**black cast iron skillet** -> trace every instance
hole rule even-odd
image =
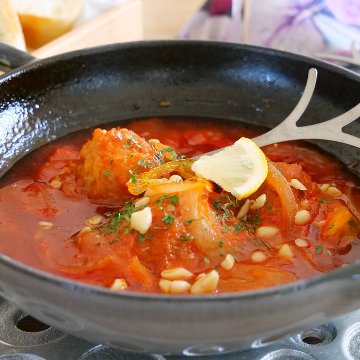
[[[83,50],[39,61],[5,47],[0,48],[2,63],[9,68],[32,61],[0,78],[0,175],[6,173],[16,161],[27,153],[52,140],[74,131],[105,123],[149,116],[190,116],[237,120],[272,127],[285,118],[294,107],[300,96],[310,67],[319,69],[319,79],[314,98],[304,116],[303,123],[310,124],[329,119],[355,106],[360,101],[360,78],[353,73],[315,60],[267,49],[239,45],[207,42],[140,42]],[[282,335],[295,330],[316,325],[332,317],[360,307],[360,262],[322,276],[260,291],[215,295],[181,297],[175,296],[139,294],[125,292],[120,294],[101,288],[74,282],[33,269],[0,254],[0,294],[37,318],[62,330],[93,341],[107,343],[127,350],[158,353],[178,353],[197,354],[230,351],[249,346],[256,340]],[[325,150],[334,154],[356,174],[360,175],[359,150],[348,146],[323,141],[318,143]],[[346,128],[352,135],[360,135],[360,125],[358,120]]]

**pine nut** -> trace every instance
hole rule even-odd
[[[169,179],[170,182],[182,182],[183,180],[181,176],[175,174],[175,175],[170,176]]]
[[[50,186],[53,188],[57,189],[61,188],[62,184],[62,183],[59,179],[55,178],[56,179],[52,179],[50,182]]]
[[[256,263],[260,263],[266,260],[266,255],[261,251],[256,251],[251,254],[251,260]]]
[[[234,267],[235,261],[234,257],[230,254],[227,254],[224,260],[220,264],[220,266],[226,270],[230,270]]]
[[[291,248],[288,244],[283,244],[280,248],[278,252],[278,255],[282,257],[289,257],[289,258],[294,256],[293,252]]]
[[[201,294],[214,292],[216,290],[219,280],[219,275],[217,271],[213,270],[211,271],[194,282],[191,288],[190,292],[193,294]]]
[[[81,235],[85,233],[90,232],[92,231],[91,227],[86,226],[86,227],[83,228],[79,233],[79,235]]]
[[[337,187],[331,186],[324,192],[328,195],[332,197],[338,197],[342,195],[342,193]]]
[[[159,282],[159,286],[161,290],[165,293],[170,293],[171,283],[171,281],[163,279],[162,278]]]
[[[152,223],[152,215],[151,208],[147,207],[142,210],[135,212],[131,214],[130,226],[137,231],[142,234],[145,234],[149,229]]]
[[[101,223],[103,219],[104,218],[100,215],[95,215],[91,217],[84,221],[86,222],[83,222],[87,225],[91,226],[93,225],[97,225]]]
[[[297,238],[295,241],[296,246],[300,247],[301,248],[305,248],[309,246],[309,242],[306,240],[301,238]]]
[[[249,199],[246,199],[245,203],[243,204],[238,213],[236,217],[237,219],[241,219],[245,216],[246,216],[250,208],[250,205],[251,203]]]
[[[270,238],[276,235],[279,231],[280,230],[276,227],[270,226],[260,226],[256,231],[256,235],[260,238]]]
[[[51,222],[43,221],[39,221],[38,224],[42,229],[48,230],[53,228],[54,224]]]
[[[292,187],[293,186],[296,189],[303,191],[307,190],[307,189],[299,180],[295,179],[291,179],[290,183]]]
[[[310,204],[309,200],[305,199],[303,199],[300,204],[302,208],[307,209],[310,205]]]
[[[148,197],[144,196],[144,197],[138,200],[134,203],[135,208],[143,207],[147,205],[148,205],[149,201],[150,201],[150,197]]]
[[[326,184],[328,183],[324,184],[320,184],[318,185],[320,190],[323,192],[325,192],[330,186],[330,184]]]
[[[265,205],[266,199],[266,194],[262,194],[250,205],[250,209],[253,210],[257,210],[261,208]]]
[[[305,225],[309,221],[311,216],[309,212],[310,211],[304,210],[298,210],[295,216],[295,220],[294,220],[296,225]]]
[[[120,291],[121,290],[125,290],[128,286],[125,280],[121,278],[122,279],[115,279],[111,287],[112,290]]]
[[[181,294],[186,292],[190,289],[191,285],[187,281],[181,280],[174,280],[176,281],[172,281],[170,287],[170,293],[173,294]]]
[[[186,269],[181,267],[176,267],[178,268],[173,268],[161,271],[161,277],[168,280],[187,280],[193,277],[193,273]]]

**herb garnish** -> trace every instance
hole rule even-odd
[[[136,183],[137,181],[135,175],[134,175],[132,170],[129,170],[130,176],[130,180],[132,183]]]
[[[210,262],[210,260],[206,257],[202,260],[207,264],[211,263]]]
[[[103,174],[105,177],[109,177],[111,173],[111,172],[112,171],[108,170],[103,173]]]
[[[165,199],[170,201],[172,203],[176,205],[177,203],[178,205],[179,200],[178,196],[174,195],[175,196],[163,195],[159,197],[156,202],[157,202],[158,205],[161,205],[163,200]]]
[[[195,220],[197,219],[189,219],[185,221],[185,224],[189,225]]]
[[[325,203],[329,201],[326,199],[321,199],[320,198],[319,203]]]
[[[132,228],[130,226],[126,226],[124,232],[124,234],[129,234],[131,232]]]
[[[165,224],[172,225],[175,218],[175,216],[168,214],[166,214],[162,219],[161,221],[165,223]]]
[[[266,199],[265,204],[267,208],[267,209],[271,211],[273,209],[272,204],[271,206],[268,200],[267,201]]]
[[[118,236],[114,238],[109,241],[110,246],[111,245],[115,243],[116,242],[120,241],[121,240],[119,236]]]
[[[147,167],[146,162],[146,160],[144,159],[140,159],[138,162],[138,164],[144,168],[146,168]]]
[[[323,246],[319,245],[315,247],[315,251],[317,254],[321,254],[323,250]]]
[[[168,147],[160,150],[163,152],[173,152],[174,150],[170,147]]]
[[[120,229],[123,221],[130,221],[132,213],[136,211],[136,209],[134,205],[131,201],[125,203],[123,209],[113,212],[108,212],[104,214],[106,216],[111,218],[109,222],[103,225],[100,229],[100,230],[105,231],[109,233],[113,233],[120,232]],[[125,229],[125,234],[129,233],[132,229],[128,226],[126,226]]]
[[[143,243],[144,242],[146,238],[145,235],[144,235],[140,233],[138,233],[138,241],[139,243]]]
[[[124,135],[130,140],[130,142],[137,146],[138,148],[142,148],[138,141],[135,139],[134,138],[132,135],[128,134]]]

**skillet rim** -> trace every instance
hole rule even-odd
[[[194,295],[172,295],[129,291],[115,292],[107,288],[69,279],[65,277],[34,268],[8,256],[0,253],[0,265],[4,265],[13,271],[19,271],[23,274],[34,277],[38,280],[54,286],[59,286],[71,291],[109,297],[115,299],[120,297],[126,299],[133,299],[139,301],[149,301],[153,300],[165,302],[177,302],[196,303],[209,302],[213,303],[232,300],[245,301],[277,296],[301,291],[331,281],[350,279],[356,273],[356,269],[360,270],[360,258],[345,268],[339,268],[323,274],[277,286],[256,290],[216,294]],[[358,82],[360,87],[360,75],[353,71],[331,63],[284,51],[268,48],[243,44],[196,40],[156,40],[154,41],[140,41],[93,47],[69,52],[42,59],[35,59],[29,63],[0,76],[0,86],[13,78],[20,76],[28,71],[34,70],[45,65],[50,66],[60,61],[67,61],[79,57],[110,53],[116,50],[122,50],[143,48],[176,47],[182,46],[197,47],[239,48],[246,51],[271,56],[275,55],[283,59],[300,61],[306,65],[323,69],[329,71]],[[24,152],[23,156],[17,158],[16,162],[28,154]],[[5,173],[11,170],[11,166]]]

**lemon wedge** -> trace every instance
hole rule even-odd
[[[242,199],[248,197],[256,191],[266,179],[268,171],[267,159],[262,151],[254,142],[247,138],[242,137],[238,141],[213,155],[208,156],[204,155],[192,164],[192,169],[197,175],[214,182],[224,189],[232,194],[238,199]]]

